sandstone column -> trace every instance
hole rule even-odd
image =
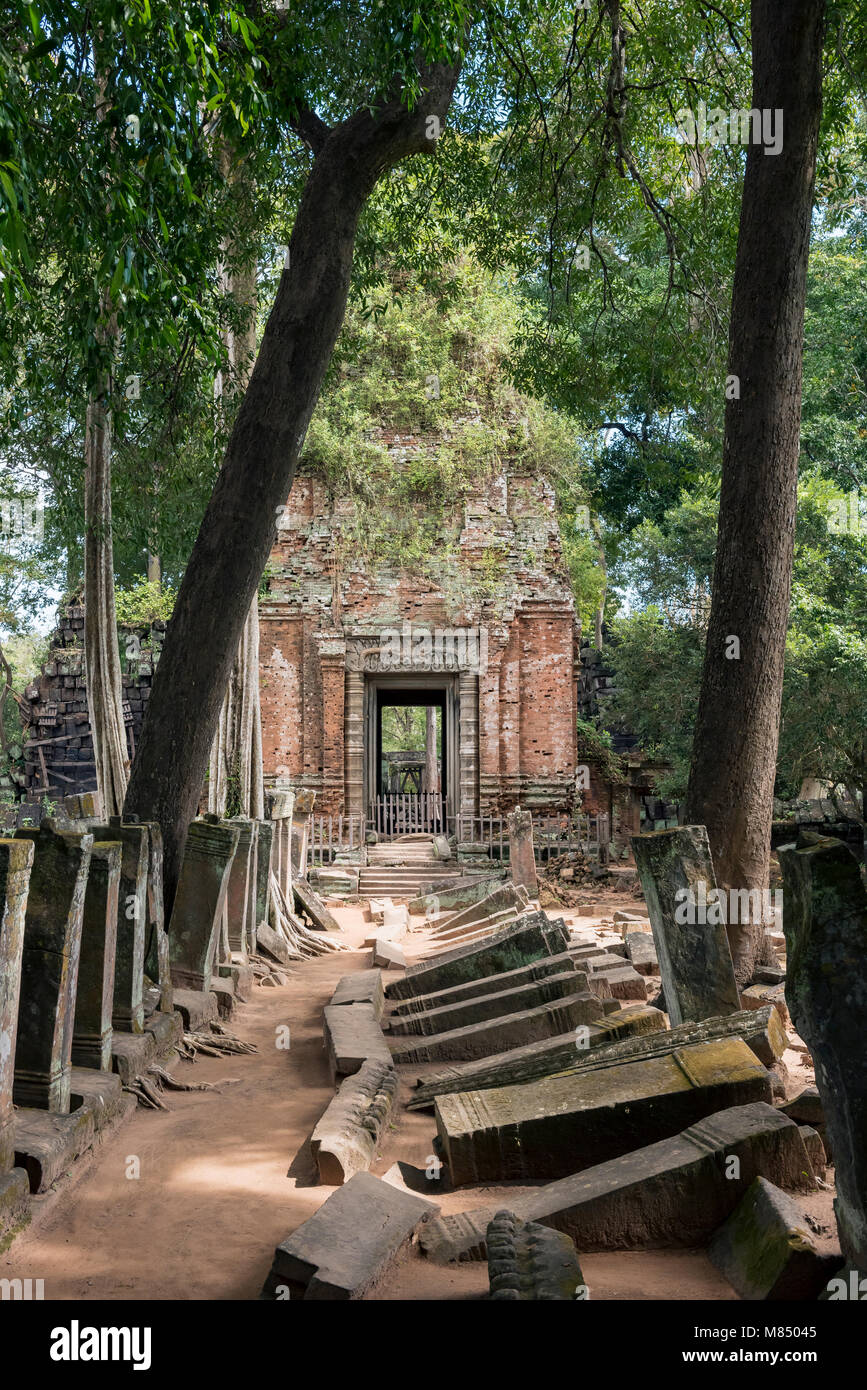
[[[239,833],[236,849],[229,873],[226,902],[229,950],[246,962],[249,952],[249,918],[251,914],[250,892],[253,887],[253,871],[255,822],[246,818],[238,817],[225,821],[227,827],[237,826]]]
[[[57,833],[44,823],[39,829],[20,828],[15,839],[29,841],[35,849],[26,911],[15,1063],[14,1104],[65,1114],[69,1112],[71,1052],[85,894],[93,840],[92,834]]]
[[[510,864],[510,875],[515,885],[523,885],[532,899],[538,895],[538,885],[534,852],[533,821],[531,812],[523,810],[518,806],[508,815],[508,825]]]
[[[12,1168],[14,1160],[14,1143],[12,1129],[13,1106],[12,1101],[17,1028],[28,887],[34,855],[34,845],[20,840],[2,839],[0,843],[0,1231],[2,1231],[2,1210],[4,1199],[4,1181]]]
[[[117,841],[95,840],[92,846],[83,913],[82,936],[77,985],[74,1004],[74,1026],[71,1054],[72,1065],[106,1071],[111,1070],[112,1016],[114,998],[119,889],[123,846]]]
[[[169,927],[169,942],[172,982],[175,987],[208,991],[213,973],[216,940],[240,832],[238,823],[220,823],[216,815],[192,822],[189,830],[177,892]]]
[[[263,820],[258,823],[257,852],[257,867],[254,929],[261,923],[269,924],[270,883],[271,860],[273,844],[274,826],[273,822]],[[256,939],[254,934],[253,944],[255,949]]]
[[[360,816],[365,812],[363,791],[364,783],[364,674],[360,671],[347,670],[345,677],[345,766],[346,811],[349,815]]]
[[[660,966],[665,1006],[672,1025],[737,1012],[741,1006],[724,923],[697,919],[718,916],[702,906],[717,888],[706,828],[702,826],[683,826],[632,837],[632,844],[648,911]]]
[[[857,859],[840,840],[802,833],[797,844],[782,847],[778,853],[784,876],[784,928],[787,944],[786,1001],[795,1025],[809,1047],[814,1062],[836,1174],[835,1210],[843,1254],[862,1276],[867,1275],[867,1051],[863,1040],[867,1011],[867,897]]]
[[[168,933],[165,928],[163,885],[163,849],[161,828],[157,822],[144,822],[148,837],[148,863],[146,909],[145,970],[150,979],[159,985],[160,993],[159,1011],[165,1013],[173,1012],[172,982]]]
[[[314,791],[299,790],[294,797],[291,816],[291,845],[290,852],[292,881],[306,877],[309,840],[310,819],[315,803],[316,795]]]
[[[460,768],[459,815],[468,818],[468,827],[478,811],[478,701],[479,679],[475,672],[461,671],[459,677],[460,723]],[[469,839],[474,838],[474,829],[469,829]]]
[[[137,823],[121,824],[121,817],[111,817],[107,825],[92,827],[97,839],[118,841],[123,849],[118,894],[117,932],[112,1026],[120,1032],[142,1033],[144,1024],[143,985],[147,907],[149,847],[148,826]]]

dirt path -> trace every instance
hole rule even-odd
[[[174,1070],[185,1081],[240,1081],[218,1093],[169,1093],[170,1113],[139,1110],[79,1167],[60,1191],[38,1200],[33,1224],[0,1259],[0,1277],[43,1278],[46,1299],[248,1300],[257,1298],[277,1243],[312,1214],[333,1189],[319,1186],[306,1141],[333,1094],[322,1044],[321,1011],[340,975],[369,965],[369,950],[329,955],[300,965],[285,987],[255,989],[252,1001],[238,1010],[232,1026],[238,1035],[257,1044],[258,1054],[177,1064]],[[730,1299],[736,1296],[700,1251],[586,1255],[581,1264],[593,1299]],[[488,1290],[484,1263],[439,1268],[418,1257],[400,1266],[376,1294],[379,1299],[474,1299]],[[373,1171],[380,1176],[398,1159],[424,1169],[432,1151],[433,1117],[404,1111],[400,1105]],[[447,1211],[507,1200],[513,1188],[429,1195]],[[361,941],[361,918],[357,909],[337,909],[351,945]],[[277,1039],[286,1024],[290,1030],[290,1050],[278,1048]],[[140,1176],[127,1176],[137,1157]]]

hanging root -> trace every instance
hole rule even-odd
[[[288,905],[278,880],[272,872],[270,879],[272,919],[274,928],[285,942],[290,958],[297,960],[301,960],[336,951],[343,951],[351,949],[346,943],[335,941],[324,934],[311,931]]]

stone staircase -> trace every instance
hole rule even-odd
[[[370,846],[367,851],[367,865],[360,870],[359,895],[364,898],[388,897],[394,900],[405,900],[425,892],[433,882],[462,877],[463,869],[453,861],[442,861],[434,854],[433,839],[421,835]]]

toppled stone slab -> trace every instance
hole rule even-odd
[[[603,1004],[588,992],[581,991],[537,1007],[430,1036],[423,1041],[417,1038],[395,1039],[390,1043],[391,1055],[396,1063],[448,1061],[462,1061],[484,1057],[574,1029],[579,1025],[595,1022],[603,1012]]]
[[[254,975],[251,966],[237,962],[223,962],[219,964],[217,972],[219,977],[229,979],[233,982],[235,994],[238,1000],[248,1003],[252,996],[254,981]],[[266,924],[260,922],[260,926]]]
[[[724,1225],[716,1232],[708,1248],[708,1257],[742,1298],[752,1300],[814,1301],[841,1264],[841,1254],[819,1254],[807,1222],[791,1197],[763,1177],[757,1177]]]
[[[287,968],[291,963],[292,957],[287,944],[283,937],[264,922],[259,922],[257,929],[257,951],[281,965]]]
[[[370,1060],[364,1062],[358,1072],[346,1078],[316,1126],[310,1141],[321,1183],[338,1186],[346,1182],[357,1172],[368,1170],[375,1155],[380,1136],[390,1114],[398,1083],[396,1074],[390,1063]]]
[[[526,888],[518,886],[510,880],[506,880],[485,896],[467,907],[454,913],[439,924],[439,928],[450,930],[473,923],[509,910],[518,910],[526,905],[529,900]]]
[[[330,1005],[345,1005],[357,1003],[366,1003],[372,1005],[377,1021],[382,1017],[384,1005],[384,994],[382,976],[380,969],[370,969],[345,975],[340,978],[330,1001]]]
[[[359,1172],[329,1196],[312,1217],[276,1247],[273,1264],[263,1290],[263,1297],[336,1301],[359,1300],[372,1293],[388,1269],[409,1247],[419,1228],[440,1210],[436,1205],[363,1172]]]
[[[707,833],[703,826],[682,826],[631,837],[636,863],[649,912],[667,1009],[672,1025],[736,1012],[741,1009],[725,925],[687,921],[682,908],[717,889]],[[691,915],[695,918],[703,915],[695,910]]]
[[[402,1017],[408,1014],[436,1008],[489,993],[498,993],[568,971],[572,971],[577,989],[587,988],[587,975],[581,971],[567,951],[557,956],[546,957],[514,970],[470,981],[445,989],[399,1001],[392,1008],[391,1017]]]
[[[773,1099],[769,1075],[740,1038],[692,1044],[663,1056],[551,1076],[531,1083],[437,1096],[435,1112],[439,1148],[455,1184],[556,1178],[606,1161],[646,1142],[670,1137],[686,1126],[724,1107]]]
[[[639,974],[648,975],[656,973],[659,968],[658,957],[651,933],[644,931],[629,931],[624,939],[629,959],[633,967]]]
[[[536,1221],[570,1235],[580,1251],[703,1246],[734,1208],[755,1177],[763,1176],[787,1190],[814,1191],[816,1186],[798,1125],[769,1104],[759,1102],[711,1115],[677,1135],[556,1181],[514,1200],[512,1208],[521,1219]],[[485,1258],[486,1228],[494,1213],[490,1206],[436,1219],[420,1237],[423,1252],[437,1262]]]
[[[631,1005],[570,1032],[485,1058],[448,1068],[434,1077],[421,1081],[407,1104],[408,1109],[432,1109],[437,1095],[524,1083],[570,1068],[580,1058],[594,1055],[597,1049],[608,1053],[617,1039],[636,1039],[663,1031],[666,1018],[661,1011],[646,1005]]]
[[[389,1020],[390,1036],[409,1035],[431,1036],[539,1006],[581,991],[581,977],[573,969],[498,992],[467,997],[454,1002],[400,1016],[392,1015]]]
[[[297,908],[308,915],[316,928],[324,931],[341,932],[340,926],[321,898],[304,879],[298,878],[292,882],[292,890]]]
[[[473,903],[486,896],[506,877],[506,867],[498,868],[489,865],[489,872],[482,875],[468,875],[458,878],[446,878],[432,882],[426,892],[408,901],[407,906],[410,915],[433,915],[437,913],[458,910]]]
[[[568,933],[561,918],[550,922],[542,911],[522,916],[513,924],[480,943],[461,947],[438,956],[432,960],[408,968],[405,977],[390,983],[386,992],[389,999],[399,1000],[445,988],[471,980],[519,968],[543,957],[564,953],[568,944]]]
[[[173,991],[174,1008],[181,1016],[185,1031],[197,1031],[218,1017],[217,1000],[210,991],[179,988],[175,987]]]
[[[817,1087],[810,1086],[804,1088],[797,1096],[782,1107],[785,1113],[798,1123],[802,1125],[806,1124],[815,1127],[820,1133],[825,1123],[825,1115],[823,1103]]]
[[[492,1300],[517,1300],[574,1301],[577,1291],[585,1286],[574,1243],[569,1236],[532,1222],[525,1223],[510,1210],[500,1210],[494,1217],[487,1228],[487,1250],[490,1296]]]
[[[449,947],[482,940],[485,936],[490,936],[495,930],[515,920],[517,916],[516,908],[512,907],[481,919],[452,928],[449,923],[436,929],[429,938],[430,944],[440,951]]]
[[[332,1079],[353,1074],[360,1070],[366,1060],[375,1060],[391,1066],[391,1055],[372,1005],[364,1003],[343,1005],[326,1005],[324,1011],[324,1033]]]

